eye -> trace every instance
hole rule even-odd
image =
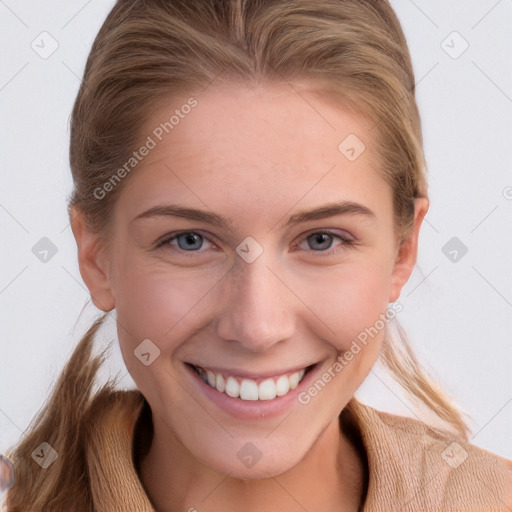
[[[348,236],[327,230],[317,231],[310,233],[299,242],[295,247],[300,246],[303,241],[311,242],[313,252],[321,253],[318,255],[326,256],[334,254],[344,249],[354,246],[354,240]],[[334,249],[329,250],[332,246],[332,239],[334,238],[341,240],[340,244],[336,245]]]
[[[191,252],[205,252],[200,250],[203,246],[204,241],[208,239],[199,233],[195,232],[182,232],[166,236],[166,237],[156,244],[158,249],[170,245],[177,248],[178,251]],[[195,256],[191,254],[190,256]]]
[[[298,247],[305,241],[310,242],[310,249],[319,255],[326,256],[333,255],[341,250],[349,248],[355,245],[355,241],[347,235],[343,235],[339,233],[328,230],[323,230],[310,233],[301,239],[298,243],[294,245],[294,248]],[[190,253],[185,256],[195,257],[205,251],[200,251],[204,246],[204,241],[216,246],[205,237],[205,236],[197,232],[192,232],[186,231],[168,235],[158,242],[156,248],[163,248],[171,246],[179,252]],[[331,250],[329,250],[332,246],[332,240],[336,238],[342,242],[338,244]],[[308,250],[308,248],[299,247],[303,250]]]

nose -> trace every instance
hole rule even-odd
[[[217,326],[217,335],[223,340],[236,342],[252,352],[263,352],[280,342],[292,337],[295,327],[295,309],[300,302],[286,284],[286,280],[282,271],[274,270],[265,250],[254,262],[248,263],[241,258],[237,258],[225,281],[221,292],[224,304],[218,317]]]

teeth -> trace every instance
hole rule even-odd
[[[289,378],[286,377],[286,376],[282,376],[277,380],[276,385],[276,394],[279,396],[283,396],[287,394],[289,392],[290,388]]]
[[[258,384],[255,380],[246,378],[238,380],[232,376],[225,378],[222,374],[216,373],[210,370],[205,370],[199,367],[195,367],[203,381],[220,392],[225,393],[231,397],[246,400],[269,400],[286,395],[291,390],[295,389],[303,378],[305,374],[305,368],[288,376],[282,375],[276,379],[270,378],[264,380]]]
[[[258,400],[258,385],[254,380],[243,379],[240,386],[240,398],[243,400]]]
[[[210,385],[210,386],[215,387],[216,385],[216,377],[214,373],[212,371],[208,370],[207,373],[207,380]]]
[[[220,374],[219,373],[216,377],[216,389],[220,392],[224,392],[226,388],[226,383],[224,377]]]
[[[270,400],[275,398],[277,394],[276,391],[276,386],[273,379],[267,379],[259,384],[258,390],[258,394],[259,400]]]
[[[227,380],[226,382],[226,386],[225,393],[234,398],[236,398],[240,396],[240,387],[238,383],[234,378],[230,376]]]
[[[294,389],[298,386],[300,378],[299,373],[293,373],[289,378],[290,389]]]

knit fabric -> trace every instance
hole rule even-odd
[[[362,403],[353,397],[346,409],[355,420],[367,455],[369,471],[369,480],[364,512],[467,512],[512,511],[512,462],[469,443],[453,441],[447,433],[432,428],[417,420],[380,411]],[[139,478],[135,462],[134,429],[146,402],[138,390],[116,391],[109,406],[101,408],[101,412],[95,420],[94,433],[87,441],[86,450],[94,507],[97,512],[147,512],[155,510]]]

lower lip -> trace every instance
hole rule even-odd
[[[297,396],[308,387],[311,381],[314,381],[321,365],[317,364],[307,373],[297,387],[281,397],[277,397],[271,400],[245,400],[231,397],[225,393],[220,392],[204,382],[200,376],[189,365],[185,364],[186,371],[192,377],[194,385],[198,388],[200,393],[206,396],[207,400],[232,416],[241,419],[249,420],[275,418],[288,412],[295,406],[301,406]]]

